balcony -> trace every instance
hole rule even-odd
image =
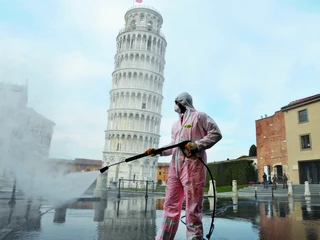
[[[156,12],[161,16],[161,13],[156,9],[150,6],[144,5],[135,5],[131,7],[126,11],[128,12],[133,9],[139,9],[144,8],[152,10]]]
[[[136,26],[132,27],[131,25],[130,27],[126,27],[121,29],[118,34],[119,35],[126,32],[139,31],[152,32],[150,33],[158,34],[163,38],[165,39],[165,35],[160,31],[148,26],[149,27]]]

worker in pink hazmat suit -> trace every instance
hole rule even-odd
[[[184,199],[186,203],[186,218],[187,240],[203,240],[203,231],[202,218],[204,190],[206,182],[206,169],[202,162],[198,159],[200,157],[206,164],[206,149],[210,148],[218,142],[222,137],[220,130],[214,120],[206,114],[202,112],[198,112],[193,106],[192,96],[187,93],[182,93],[176,97],[174,109],[179,115],[179,120],[172,125],[172,142],[168,145],[172,145],[187,140],[192,140],[185,146],[185,150],[178,148],[169,149],[159,153],[152,148],[145,151],[146,154],[153,156],[157,155],[166,156],[172,155],[172,159],[170,163],[168,180],[166,190],[166,195],[164,205],[163,221],[162,226],[157,235],[156,240],[170,240],[174,239],[179,223],[182,206]]]

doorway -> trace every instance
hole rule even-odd
[[[304,184],[305,181],[307,181],[311,184],[319,184],[320,180],[320,160],[313,160],[311,161],[299,161],[299,172],[300,184]]]
[[[276,176],[277,174],[278,182],[278,183],[282,183],[283,177],[283,166],[281,165],[276,165],[275,167],[274,165]]]

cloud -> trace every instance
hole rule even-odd
[[[54,71],[55,73],[54,75],[56,79],[64,85],[74,85],[83,84],[83,80],[88,83],[97,77],[101,77],[106,76],[112,71],[112,68],[108,68],[108,65],[102,62],[97,61],[93,59],[90,59],[85,56],[83,52],[69,52],[71,53],[62,54],[57,58],[55,67]]]
[[[39,39],[30,38],[23,36],[17,36],[10,32],[0,28],[0,53],[2,57],[0,61],[1,67],[0,77],[3,79],[9,79],[12,81],[21,81],[21,79],[31,78],[31,80],[36,80],[36,84],[41,84],[43,78],[50,79],[52,84],[61,84],[63,85],[78,84],[85,80],[90,81],[94,78],[109,75],[113,67],[113,63],[108,64],[103,62],[98,58],[89,56],[89,54],[84,51],[60,51],[52,48],[52,43],[39,42]]]
[[[124,22],[123,18],[124,14],[124,10],[128,4],[120,1],[116,1],[111,4],[110,5],[110,1],[97,0],[94,3],[90,1],[68,0],[70,1],[60,1],[61,13],[62,16],[60,24],[66,22],[68,23],[69,27],[73,28],[77,28],[98,36],[110,35],[114,38],[118,32],[121,25],[121,23],[119,27],[119,23]]]

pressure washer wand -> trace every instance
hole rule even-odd
[[[109,165],[111,166],[106,166],[100,169],[100,173],[103,173],[109,169],[109,167],[120,164],[126,162],[128,162],[139,159],[143,157],[148,156],[148,154],[144,153],[142,153],[128,158],[123,161],[113,164]],[[157,149],[156,149],[150,154],[158,154],[165,150],[171,149],[177,147],[184,148],[185,145],[190,142],[190,140],[186,140],[186,141],[181,142],[177,144],[172,145]]]

